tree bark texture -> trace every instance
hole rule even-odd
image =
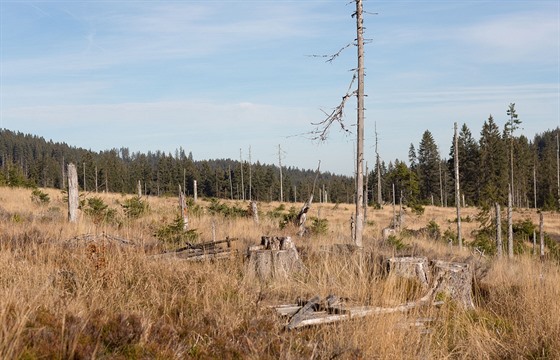
[[[68,220],[73,223],[77,222],[78,218],[79,197],[78,188],[78,182],[77,171],[76,167],[73,163],[69,163],[67,167],[68,181]]]
[[[500,207],[499,203],[495,203],[496,221],[496,236],[497,256],[501,258],[503,254],[502,242],[501,223]]]
[[[249,248],[248,274],[256,276],[259,280],[264,281],[272,279],[284,279],[288,277],[294,272],[302,268],[303,266],[297,250],[290,237],[273,237],[263,236],[259,247]]]

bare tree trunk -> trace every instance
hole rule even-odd
[[[185,196],[182,190],[181,185],[179,185],[179,203],[181,214],[183,221],[183,230],[188,230],[188,208],[187,208]]]
[[[537,206],[537,195],[536,178],[536,167],[534,164],[533,173],[533,182],[534,200],[534,207],[536,210]]]
[[[242,155],[242,151],[240,148],[240,159],[241,177],[241,182],[242,200],[245,201],[244,181],[243,174],[243,164]]]
[[[282,152],[280,144],[278,146],[279,165],[280,183],[280,202],[283,202],[283,183],[282,164],[282,160],[281,155],[282,157]]]
[[[533,239],[532,237],[533,243],[533,255],[536,255],[536,232],[534,229],[533,234]]]
[[[540,214],[540,222],[539,226],[540,238],[540,256],[541,260],[544,259],[545,253],[544,233],[544,216],[542,212]]]
[[[232,167],[228,166],[229,179],[230,187],[230,197],[232,201],[233,199],[233,186],[231,172],[231,168]]]
[[[501,258],[503,253],[502,244],[501,222],[500,207],[499,203],[495,203],[496,219],[496,236],[497,254],[499,258]]]
[[[197,181],[195,180],[193,180],[193,190],[194,202],[197,202]]]
[[[137,185],[137,193],[139,199],[142,195],[142,189],[141,182],[142,181],[138,180]]]
[[[363,222],[364,218],[363,211],[363,169],[364,147],[364,75],[365,71],[364,66],[363,13],[362,0],[356,0],[357,43],[358,49],[358,76],[357,99],[357,159],[356,205],[356,232],[354,241],[356,246],[362,247],[363,227]]]
[[[443,199],[443,184],[442,173],[441,164],[441,160],[438,161],[439,169],[439,176],[440,194],[440,206],[442,207],[444,206]]]
[[[397,223],[396,218],[396,214],[395,207],[396,203],[395,186],[393,182],[392,187],[392,204],[393,212],[392,223],[391,228],[395,228]]]
[[[368,170],[368,163],[366,162],[365,181],[364,200],[364,222],[367,222],[367,214],[369,198],[368,193],[368,185],[369,181]]]
[[[249,152],[248,156],[249,166],[249,200],[252,201],[252,169],[251,150],[251,146],[249,146]]]
[[[510,185],[508,189],[508,210],[507,214],[508,228],[508,255],[509,259],[513,259],[514,254],[513,249],[513,239],[512,218],[512,186]]]
[[[557,196],[558,204],[560,207],[560,127],[557,131]]]
[[[457,236],[459,247],[461,250],[463,245],[462,239],[461,224],[461,213],[460,208],[461,210],[460,184],[459,167],[458,144],[457,123],[454,123],[454,155],[455,187],[455,200],[456,204],[457,224]]]
[[[68,220],[73,223],[77,222],[78,218],[79,195],[78,190],[78,180],[76,167],[73,163],[69,163],[67,168],[68,180]]]
[[[376,156],[377,178],[377,202],[380,208],[382,207],[382,203],[381,184],[381,170],[380,159],[378,149],[378,139],[376,127],[376,122],[375,125],[375,150]]]
[[[62,159],[62,167],[61,165],[62,172],[62,176],[61,189],[66,189],[66,182],[65,165],[65,161],[63,156]],[[3,165],[4,167],[4,162]]]
[[[87,191],[86,186],[86,165],[84,161],[83,166],[83,189],[85,193]]]
[[[95,192],[98,193],[98,174],[97,165],[95,168]]]

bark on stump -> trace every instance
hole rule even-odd
[[[448,298],[456,302],[463,307],[467,309],[473,309],[474,305],[472,297],[472,292],[473,272],[471,266],[466,263],[449,262],[437,260],[432,262],[433,270],[433,276],[434,300],[441,300],[440,297]]]
[[[298,252],[290,237],[271,237],[263,236],[261,240],[261,245],[249,248],[249,252],[248,273],[253,274],[261,280],[268,280],[274,278],[287,278],[294,272],[302,268],[302,264]]]
[[[428,288],[431,281],[431,274],[428,259],[425,257],[394,257],[386,260],[386,264],[389,275],[397,276],[409,279],[415,279],[419,281],[423,288]]]

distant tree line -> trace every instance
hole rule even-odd
[[[150,196],[161,195],[176,195],[178,191],[178,184],[185,187],[187,195],[193,195],[193,180],[197,181],[198,196],[206,197],[242,199],[251,199],[259,201],[277,201],[280,197],[280,179],[278,166],[229,159],[207,160],[194,160],[192,153],[188,153],[182,148],[177,149],[173,154],[160,151],[143,153],[131,151],[127,148],[113,149],[99,152],[73,147],[63,143],[48,141],[41,137],[0,129],[0,185],[19,186],[38,186],[64,189],[65,184],[63,164],[73,163],[77,165],[80,190],[89,192],[106,191],[132,194],[136,192],[140,181],[142,193]],[[353,202],[354,178],[323,172],[319,176],[314,196],[315,202],[324,199],[324,188],[328,202]],[[290,202],[307,200],[312,190],[315,177],[315,170],[306,170],[290,167],[283,167],[283,178],[284,200]]]
[[[80,190],[89,192],[106,191],[132,194],[137,192],[138,180],[145,195],[176,195],[179,185],[184,186],[188,195],[193,195],[193,180],[198,182],[198,196],[213,198],[253,199],[259,201],[277,201],[280,197],[280,178],[278,166],[230,159],[194,160],[193,155],[180,148],[172,154],[161,151],[142,153],[123,148],[97,152],[50,141],[41,137],[0,129],[0,185],[64,188],[63,165],[71,162],[77,165]],[[497,202],[505,205],[507,201],[508,185],[513,177],[512,192],[515,206],[560,209],[558,198],[558,128],[538,134],[531,140],[522,135],[515,137],[506,123],[502,132],[491,115],[483,124],[478,141],[465,123],[458,133],[461,197],[466,206],[488,207]],[[381,198],[384,203],[392,203],[394,187],[396,202],[405,205],[420,205],[455,206],[453,160],[453,134],[450,138],[451,145],[448,158],[442,157],[430,131],[426,129],[417,147],[410,143],[408,164],[398,159],[386,163],[380,159],[368,176],[370,206],[377,200],[377,177],[379,168],[381,177]],[[322,172],[315,188],[314,201],[322,201],[327,193],[328,203],[350,203],[354,201],[355,183],[352,177]],[[315,171],[284,166],[283,171],[284,201],[305,201],[312,191]]]

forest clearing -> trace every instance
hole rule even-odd
[[[282,221],[301,208],[302,203],[259,202],[259,223],[248,214],[249,201],[202,199],[188,201],[189,230],[183,230],[176,197],[134,197],[130,195],[81,193],[81,209],[76,223],[68,223],[66,193],[53,189],[0,188],[0,268],[0,358],[11,359],[59,358],[64,359],[108,358],[139,359],[228,358],[259,359],[340,358],[344,359],[513,358],[542,359],[560,358],[560,267],[559,263],[560,213],[544,211],[545,257],[540,259],[538,247],[534,249],[529,231],[539,232],[539,214],[533,209],[514,208],[513,214],[515,249],[514,259],[492,255],[493,237],[474,236],[483,226],[479,220],[493,216],[473,207],[462,208],[464,250],[452,242],[456,209],[426,206],[422,214],[405,207],[401,231],[383,240],[381,233],[393,219],[393,207],[389,204],[378,210],[369,207],[365,224],[363,250],[339,252],[337,244],[351,244],[350,230],[351,204],[313,203],[308,213],[308,233],[300,238],[294,225],[281,226]],[[416,279],[387,276],[378,258],[408,256],[472,264],[475,276],[472,286],[473,308],[463,307],[450,297],[440,296],[436,302],[402,311],[375,315],[328,324],[286,330],[287,318],[277,315],[276,306],[334,295],[351,305],[389,308],[420,299],[426,290]],[[262,236],[290,236],[298,251],[303,266],[287,275],[260,279],[251,274],[247,257],[247,247],[258,245]],[[226,258],[198,261],[152,256],[181,246],[231,238],[231,251]]]

